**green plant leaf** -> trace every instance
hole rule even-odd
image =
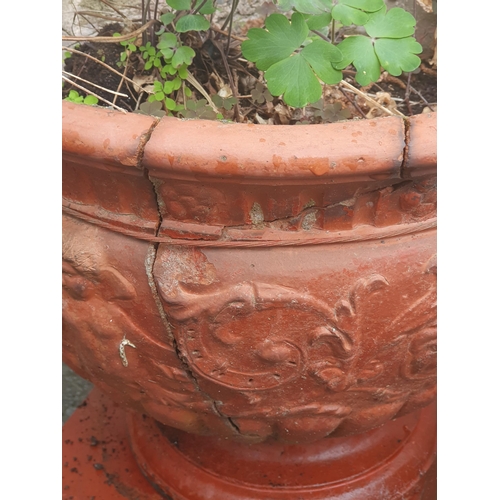
[[[158,49],[173,48],[177,46],[178,42],[178,40],[175,34],[171,33],[163,33],[159,38],[159,40],[157,46]]]
[[[322,88],[319,82],[305,58],[298,54],[291,56],[271,66],[266,72],[266,77],[268,88],[272,95],[278,96],[282,95],[285,102],[289,105],[295,107],[303,107],[309,102],[316,102],[321,96],[322,92]]]
[[[202,15],[193,15],[189,14],[180,18],[176,24],[176,30],[181,33],[189,31],[204,31],[208,30],[210,26],[210,22]]]
[[[166,81],[163,87],[164,93],[167,95],[171,94],[173,92],[174,88],[174,82],[172,81]]]
[[[208,0],[199,11],[199,13],[205,15],[209,15],[213,13],[217,10],[215,6],[214,5],[214,0]],[[202,0],[197,0],[196,4],[195,5],[195,9],[204,1]]]
[[[392,75],[399,76],[403,71],[407,72],[414,71],[420,64],[420,59],[416,54],[422,53],[422,46],[411,36],[414,32],[416,21],[412,15],[400,8],[391,9],[387,12],[385,7],[370,15],[370,19],[364,27],[371,38],[364,36],[354,36],[346,38],[338,46],[344,57],[342,61],[334,66],[338,69],[342,69],[351,63],[355,66],[357,73],[355,78],[358,83],[364,86],[379,79],[381,66]]]
[[[84,98],[83,103],[89,105],[94,105],[98,103],[98,98],[92,95],[88,95]]]
[[[313,15],[331,11],[332,7],[332,0],[292,0],[291,5],[297,11],[304,14],[313,14]]]
[[[266,70],[276,63],[283,60],[291,55],[305,40],[309,32],[307,25],[303,17],[300,13],[294,13],[291,18],[291,24],[284,15],[278,14],[272,14],[266,19],[265,24],[266,29],[260,28],[252,28],[247,32],[248,39],[241,44],[241,49],[245,58],[250,61],[255,62],[258,69],[262,70]]]
[[[178,68],[184,64],[189,65],[191,64],[194,57],[196,55],[194,50],[190,47],[186,46],[180,46],[176,51],[172,59],[171,63],[174,68]]]
[[[161,20],[162,24],[167,25],[171,23],[174,19],[176,14],[169,12],[160,16],[160,22]]]
[[[166,49],[160,49],[160,51],[163,56],[165,60],[169,60],[173,57],[174,53],[174,51],[173,50],[169,48],[164,48]]]
[[[371,15],[369,20],[364,27],[369,36],[376,38],[401,38],[408,37],[414,34],[416,22],[415,18],[408,12],[401,8],[393,8],[386,12],[386,8],[384,8]]]
[[[300,55],[305,58],[312,68],[315,74],[324,82],[331,85],[338,83],[342,80],[342,73],[333,67],[332,63],[337,63],[342,60],[342,53],[337,47],[323,40],[318,39],[307,45],[301,52]]]
[[[166,97],[165,100],[165,105],[168,110],[173,110],[176,108],[176,104],[174,100],[170,98]]]
[[[368,13],[376,12],[385,6],[384,1],[382,0],[338,0],[338,4],[333,7],[332,12],[332,17],[337,20],[339,20],[345,27],[353,24],[361,26],[367,23],[370,17]]]
[[[163,117],[166,113],[162,109],[162,103],[155,101],[153,102],[145,102],[140,105],[137,113],[142,114],[151,115],[159,117]]]
[[[305,17],[307,24],[310,30],[320,30],[325,27],[330,25],[332,21],[332,17],[330,12],[326,12],[321,14]]]
[[[342,69],[346,67],[350,64],[354,65],[357,71],[355,78],[360,85],[365,86],[372,82],[377,81],[380,76],[380,63],[375,52],[371,39],[364,36],[351,36],[342,41],[338,46],[344,57],[342,61],[334,66],[338,69]]]
[[[190,10],[191,6],[191,0],[166,0],[166,3],[171,7],[176,10]]]
[[[410,72],[418,68],[421,62],[420,58],[416,54],[422,53],[422,46],[412,37],[406,37],[408,38],[396,39],[385,38],[376,40],[374,46],[375,52],[379,60],[382,67],[392,75],[399,76],[403,72]]]
[[[181,87],[182,83],[182,79],[178,76],[176,76],[173,81],[173,89],[174,91],[179,89]]]
[[[183,65],[178,68],[177,69],[177,73],[180,78],[184,80],[186,80],[188,77],[188,73],[187,66],[185,65]]]

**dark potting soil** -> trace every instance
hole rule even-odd
[[[267,93],[262,75],[253,64],[240,59],[239,42],[233,39],[231,51],[227,60],[239,96],[237,113],[233,107],[227,110],[220,106],[225,119],[244,122],[278,124],[319,123],[386,116],[383,111],[345,88],[325,85],[322,101],[300,110],[288,107],[280,98],[273,98]],[[81,79],[69,78],[126,111],[132,112],[140,110],[140,106],[146,101],[154,80],[159,78],[157,70],[144,71],[144,62],[139,52],[131,52],[127,64],[120,64],[120,55],[126,49],[119,43],[103,43],[88,41],[74,47],[83,54],[73,53],[65,61],[65,71]],[[353,71],[345,70],[344,79],[367,94],[388,109],[396,109],[408,116],[436,110],[437,96],[437,73],[426,60],[409,78],[407,74],[396,77],[384,73],[378,82],[362,88],[354,81]],[[225,47],[227,42],[225,35],[213,32],[204,42],[199,38],[187,36],[183,43],[192,47],[197,54],[189,70],[210,96],[219,95],[231,95],[232,91],[227,71],[218,47]],[[123,26],[117,23],[106,25],[97,36],[110,36],[123,31]],[[72,88],[82,95],[86,93],[65,81],[61,97],[66,98]],[[216,118],[204,112],[211,110],[206,106],[195,112],[200,117]],[[202,94],[188,84],[197,100],[203,99]],[[108,90],[119,91],[128,97],[116,96]],[[105,63],[120,74],[115,73],[94,59]],[[121,74],[134,81],[136,85],[122,79]],[[407,92],[408,80],[412,90]],[[100,105],[110,106],[101,100]]]

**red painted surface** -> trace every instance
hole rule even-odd
[[[63,427],[63,448],[62,453],[63,469],[62,500],[161,500],[165,498],[157,492],[145,478],[138,467],[129,445],[125,412],[106,396],[94,389],[86,400],[73,414]]]
[[[63,500],[161,500],[170,497],[174,500],[241,500],[245,499],[314,500],[338,499],[375,500],[434,500],[436,475],[434,459],[435,453],[435,405],[414,414],[393,421],[383,427],[356,437],[326,439],[311,445],[235,445],[223,439],[197,436],[170,428],[157,426],[152,419],[139,414],[128,414],[95,388],[87,399],[75,412],[63,428]],[[132,448],[146,474],[156,487],[151,485],[138,466]],[[128,437],[132,436],[133,448]]]

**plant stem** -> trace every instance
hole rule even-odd
[[[62,41],[79,41],[77,42],[89,41],[99,43],[115,43],[123,41],[127,41],[136,37],[142,33],[155,23],[156,21],[153,19],[138,29],[128,34],[115,37],[109,36],[85,37],[62,37]]]
[[[206,4],[207,0],[203,0],[200,4],[195,10],[191,12],[193,15],[197,14],[201,9]]]
[[[115,105],[111,102],[100,96],[82,86],[79,85],[62,75],[63,80],[67,81],[67,82],[85,92],[108,104],[114,108],[125,113],[128,112],[124,109],[119,107],[120,106]]]
[[[66,71],[63,71],[64,74],[72,78],[74,78],[83,82],[91,85],[102,90],[111,94],[114,94],[116,98],[116,96],[129,97],[127,94],[120,93],[118,88],[118,90],[117,91],[113,91],[82,78],[77,75],[71,73]],[[66,80],[70,82],[72,80]]]
[[[226,49],[226,54],[228,57],[229,53],[230,43],[232,28],[234,14],[237,6],[239,2],[239,0],[232,0],[232,7],[229,16],[228,15],[229,22],[228,37]],[[226,25],[227,19],[222,27],[222,29],[225,29]]]
[[[331,43],[334,44],[335,42],[335,19],[332,18],[331,31]]]
[[[324,35],[320,32],[316,30],[310,30],[314,33],[319,36],[324,40],[330,43],[331,41],[328,37]]]

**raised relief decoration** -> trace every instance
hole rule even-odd
[[[423,385],[436,384],[432,373],[427,372],[429,360],[420,354],[423,345],[429,345],[414,333],[425,336],[427,325],[416,324],[413,312],[428,308],[431,291],[416,302],[391,323],[373,312],[373,306],[391,286],[385,277],[377,274],[357,280],[347,298],[342,298],[332,307],[321,299],[290,287],[260,282],[243,282],[232,285],[219,285],[213,266],[201,251],[160,245],[154,269],[155,279],[182,356],[202,390],[214,399],[222,415],[229,417],[240,433],[263,438],[274,434],[285,440],[302,440],[306,434],[315,438],[333,433],[337,429],[346,433],[362,431],[396,415],[412,395],[421,392]],[[391,338],[393,343],[374,345],[373,338]],[[406,382],[400,383],[402,374]],[[406,331],[409,325],[413,333]]]

